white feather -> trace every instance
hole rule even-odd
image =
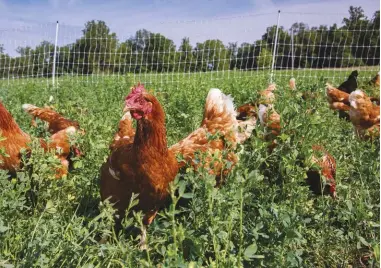
[[[37,107],[31,104],[23,104],[22,107],[23,110],[27,112],[32,109],[38,108]]]
[[[73,126],[69,126],[71,127],[67,127],[65,130],[66,133],[70,134],[74,134],[76,132],[76,128]]]
[[[364,97],[364,93],[360,90],[358,89],[356,90],[351,93],[350,92],[349,99],[350,104],[353,108],[357,109],[357,100],[358,96],[363,97]]]
[[[210,110],[214,107],[216,108],[218,112],[221,112],[225,110],[230,115],[235,117],[236,115],[235,109],[234,106],[234,100],[230,95],[226,95],[221,92],[222,91],[216,88],[212,88],[209,92],[206,101],[207,107],[205,109]]]

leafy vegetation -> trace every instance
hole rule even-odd
[[[297,79],[298,92],[288,90],[288,79],[278,79],[275,108],[282,117],[282,133],[278,138],[278,146],[270,155],[262,138],[264,129],[258,125],[252,138],[239,148],[240,163],[227,178],[226,184],[219,189],[214,188],[214,179],[203,172],[188,170],[179,176],[171,188],[172,201],[158,216],[148,230],[148,251],[139,251],[137,229],[141,224],[141,217],[139,213],[125,219],[124,226],[128,229],[118,237],[113,230],[112,208],[109,204],[100,202],[98,179],[100,167],[109,153],[108,148],[122,113],[123,97],[127,95],[133,80],[129,76],[123,80],[105,79],[103,83],[91,83],[84,80],[62,79],[57,89],[41,86],[39,79],[25,84],[1,85],[0,98],[24,130],[34,135],[40,134],[43,128],[32,129],[29,119],[21,110],[22,103],[31,103],[41,106],[46,104],[53,105],[63,114],[80,122],[87,134],[78,142],[86,157],[75,160],[75,168],[65,179],[55,180],[50,178],[48,166],[54,164],[54,158],[35,148],[25,167],[13,178],[8,178],[6,172],[0,172],[0,266],[7,267],[232,267],[341,267],[365,265],[379,265],[379,204],[380,169],[379,140],[374,143],[357,140],[351,123],[342,120],[328,108],[324,92],[325,72],[318,72],[316,81]],[[169,144],[173,144],[199,126],[203,113],[203,107],[207,92],[212,87],[217,87],[234,96],[236,105],[255,99],[257,91],[267,87],[265,76],[224,77],[213,81],[208,74],[182,78],[176,83],[161,80],[160,76],[151,76],[147,87],[154,90],[165,110]],[[322,144],[337,160],[337,201],[328,196],[314,196],[304,184],[306,169],[311,166],[309,159],[312,144]],[[300,94],[307,89],[316,93],[316,98],[303,101]],[[104,236],[109,237],[108,243],[97,243]],[[49,96],[53,96],[53,101],[49,104]]]

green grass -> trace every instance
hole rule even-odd
[[[123,98],[128,94],[135,77],[101,79],[103,83],[88,83],[85,78],[58,78],[59,86],[55,89],[46,86],[46,80],[32,80],[0,84],[0,98],[24,130],[34,135],[42,131],[30,128],[30,117],[25,115],[20,108],[24,102],[42,106],[48,103],[49,95],[54,97],[53,105],[67,117],[78,120],[86,132],[86,136],[77,141],[86,157],[76,161],[76,168],[64,180],[52,180],[49,175],[52,156],[35,150],[28,163],[33,165],[33,169],[27,166],[13,180],[8,180],[5,172],[0,172],[0,267],[112,267],[337,267],[358,266],[361,256],[369,256],[368,265],[379,266],[379,205],[380,167],[379,140],[373,143],[358,140],[354,135],[352,124],[341,120],[328,108],[324,94],[325,76],[332,76],[328,70],[315,73],[316,78],[297,79],[298,93],[288,90],[288,77],[277,72],[276,81],[278,85],[276,108],[282,118],[282,134],[278,139],[279,145],[271,155],[267,151],[267,145],[261,138],[264,129],[258,126],[253,137],[238,149],[240,161],[221,189],[214,188],[214,178],[202,172],[189,172],[181,176],[172,187],[172,204],[162,211],[148,229],[149,251],[138,251],[138,237],[131,230],[118,237],[113,233],[112,210],[109,204],[100,204],[99,187],[99,170],[109,153],[108,147],[122,113]],[[173,144],[199,126],[202,118],[204,102],[209,88],[216,87],[234,96],[236,105],[255,99],[256,92],[267,87],[268,76],[263,73],[243,75],[231,72],[229,76],[213,77],[208,73],[173,79],[169,76],[151,75],[147,87],[162,93],[157,95],[165,110],[169,144]],[[336,159],[338,200],[334,201],[328,196],[314,196],[304,184],[305,169],[296,164],[300,158],[311,155],[311,146],[316,143],[324,146]],[[318,98],[305,102],[299,97],[304,89],[318,92]],[[137,214],[125,220],[125,227],[132,224],[139,227],[141,215]],[[107,245],[96,242],[104,235],[111,236]],[[178,200],[175,189],[189,202]],[[366,76],[373,77],[373,71]]]

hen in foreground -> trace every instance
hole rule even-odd
[[[111,202],[113,203],[122,217],[133,193],[139,193],[139,204],[135,209],[145,212],[144,223],[149,225],[154,218],[159,208],[163,205],[168,193],[168,185],[175,177],[179,169],[187,163],[192,163],[196,152],[211,154],[221,152],[226,145],[222,139],[208,141],[208,135],[218,133],[224,136],[226,141],[230,141],[230,145],[234,146],[237,141],[237,123],[233,104],[231,99],[223,94],[217,89],[212,89],[209,93],[206,101],[204,117],[200,127],[178,143],[168,148],[167,145],[164,110],[158,101],[152,94],[148,93],[142,85],[132,88],[132,92],[127,96],[125,110],[130,112],[125,114],[119,122],[119,128],[110,147],[112,151],[107,162],[101,168],[101,191],[102,201],[111,196]],[[219,164],[213,162],[210,168],[210,172],[219,176],[223,169]],[[136,134],[132,126],[132,118],[137,120]],[[176,154],[182,155],[184,161],[177,162]],[[229,159],[237,161],[233,154]],[[206,165],[212,163],[205,161]]]
[[[124,217],[125,211],[129,204],[132,193],[139,194],[139,202],[135,209],[143,211],[144,215],[143,222],[146,225],[151,224],[159,209],[164,203],[168,196],[168,184],[173,181],[178,171],[178,165],[174,153],[168,150],[167,143],[164,111],[158,100],[152,95],[148,93],[141,84],[132,88],[131,92],[126,98],[124,111],[130,111],[131,115],[137,122],[136,133],[134,137],[119,138],[112,146],[113,150],[106,163],[104,163],[101,169],[101,174],[100,187],[102,200],[109,198],[117,210],[120,218]],[[122,121],[128,124],[129,118],[125,117]]]
[[[128,111],[119,122],[119,128],[110,147],[112,151],[107,161],[101,168],[101,196],[102,200],[109,198],[118,212],[120,219],[116,221],[118,227],[121,217],[123,217],[131,199],[132,193],[139,194],[139,204],[133,209],[140,210],[144,213],[143,221],[144,225],[149,225],[155,217],[158,211],[162,207],[169,196],[168,187],[170,182],[174,180],[180,168],[189,162],[195,168],[202,166],[218,177],[229,170],[219,160],[208,158],[213,154],[223,155],[222,151],[231,146],[234,147],[237,141],[237,123],[233,103],[230,97],[223,94],[217,89],[210,90],[205,107],[204,118],[200,127],[183,140],[169,148],[167,146],[164,111],[158,100],[141,85],[132,88],[132,92],[127,96],[124,111]],[[194,164],[196,152],[206,153],[206,162]],[[235,163],[236,155],[227,153],[227,159]],[[214,140],[208,140],[210,134],[222,135]],[[132,126],[132,118],[137,120],[136,133]],[[177,163],[176,154],[182,155],[183,161]],[[144,247],[144,239],[145,229],[143,229],[141,244]]]

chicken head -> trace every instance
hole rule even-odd
[[[148,92],[146,90],[142,84],[138,84],[137,86],[132,87],[132,90],[130,94],[126,97],[125,102],[125,107],[123,111],[125,112],[130,111],[131,115],[134,119],[138,120],[144,117],[145,117],[152,112],[152,104],[146,97]]]

